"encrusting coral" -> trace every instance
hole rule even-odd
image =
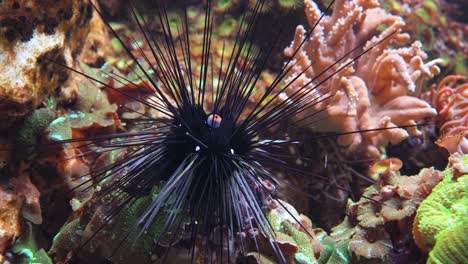
[[[442,263],[447,264],[464,263],[468,263],[468,237],[466,236],[468,229],[468,198],[466,191],[468,184],[468,155],[463,155],[455,152],[449,159],[449,164],[453,169],[448,169],[444,180],[435,186],[431,194],[423,201],[418,209],[413,225],[413,233],[415,241],[419,248],[429,253],[428,263]]]
[[[410,46],[396,49],[389,48],[391,44],[401,44],[409,40],[409,35],[400,31],[405,24],[402,18],[388,13],[374,0],[356,1],[337,0],[331,16],[324,15],[317,26],[316,24],[322,14],[317,5],[311,0],[304,1],[309,26],[315,28],[308,39],[304,27],[298,25],[292,45],[285,50],[285,54],[293,59],[290,80],[293,81],[291,92],[304,86],[311,90],[317,85],[315,93],[326,95],[333,93],[330,99],[316,104],[313,111],[322,110],[327,117],[318,116],[319,121],[308,127],[316,131],[332,132],[336,133],[410,125],[414,125],[423,119],[436,117],[436,111],[426,102],[416,97],[421,91],[424,80],[438,73],[437,60],[426,62],[427,56],[421,49],[421,43],[417,41]],[[406,129],[393,129],[343,135],[338,137],[338,142],[349,150],[371,157],[378,157],[382,152],[380,148],[390,143],[395,144],[403,140],[410,134],[417,135],[421,133],[416,127]],[[371,47],[369,51],[356,61],[344,67],[349,61]],[[332,74],[343,66],[343,70],[333,75]],[[340,59],[339,63],[333,64]]]
[[[412,243],[411,231],[412,225],[412,220],[416,214],[416,210],[421,203],[431,192],[432,188],[444,178],[445,174],[432,168],[422,170],[418,175],[410,176],[400,175],[399,170],[403,164],[400,160],[393,158],[376,162],[369,170],[369,174],[376,182],[365,190],[360,200],[356,202],[349,201],[347,209],[347,215],[341,224],[333,228],[331,236],[337,241],[342,241],[349,239],[349,247],[355,260],[373,263],[380,263],[384,261],[398,260],[415,261],[414,256],[408,250]]]
[[[451,75],[446,77],[436,86],[435,84],[431,87],[430,100],[438,112],[437,125],[439,128],[441,136],[436,143],[441,146],[445,147],[450,153],[458,152],[463,153],[468,153],[468,84],[467,77],[458,75]]]

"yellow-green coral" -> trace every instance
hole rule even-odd
[[[352,253],[350,249],[349,244],[351,240],[347,239],[337,242],[335,242],[331,237],[327,237],[322,241],[325,245],[325,249],[320,254],[319,264],[348,264],[352,263]]]
[[[468,174],[460,175],[458,177],[448,168],[445,172],[447,177],[434,188],[432,193],[423,201],[418,209],[413,226],[413,234],[417,245],[424,251],[430,251],[428,263],[468,263],[468,244],[466,236],[468,225],[468,197],[466,193],[466,189],[468,184]],[[468,155],[464,155],[461,159],[465,163]]]
[[[316,264],[319,263],[315,257],[314,242],[320,243],[314,239],[310,237],[315,235],[315,231],[312,227],[312,224],[308,218],[303,215],[299,215],[292,206],[283,202],[287,209],[280,207],[270,210],[266,215],[269,222],[275,234],[275,241],[280,247],[287,263]],[[265,261],[270,257],[275,255],[273,252],[261,252],[258,256],[256,251],[248,254],[250,258],[255,257],[256,263],[269,263]],[[269,249],[267,246],[265,249]],[[287,212],[288,210],[291,214]],[[301,223],[300,225],[297,221]]]
[[[26,223],[25,229],[20,237],[13,246],[12,251],[20,256],[16,263],[21,264],[52,264],[53,262],[43,248],[40,248],[36,239],[34,231],[33,233],[34,226],[29,222]],[[7,263],[6,261],[2,263]]]
[[[315,258],[314,253],[311,242],[308,235],[306,233],[302,232],[292,224],[286,221],[283,225],[283,231],[293,239],[297,244],[299,248],[298,252],[295,254],[295,258],[298,263],[317,263]]]
[[[464,263],[468,263],[467,244],[468,246],[468,220],[466,216],[465,218],[451,226],[445,229],[438,234],[436,238],[436,243],[434,247],[429,254],[428,264],[441,264]]]

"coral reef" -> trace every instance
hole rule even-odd
[[[313,1],[307,0],[305,5],[309,25],[315,29],[309,37],[302,26],[297,27],[293,43],[284,51],[287,56],[293,57],[291,78],[293,91],[305,87],[312,90],[316,84],[321,86],[315,93],[326,95],[332,93],[331,99],[317,103],[313,111],[324,110],[328,118],[315,123],[310,128],[317,131],[345,132],[393,127],[398,126],[413,125],[422,120],[435,117],[436,111],[427,103],[414,96],[420,93],[424,80],[438,73],[437,60],[424,62],[428,55],[421,50],[421,43],[416,41],[409,47],[391,49],[389,44],[402,44],[410,38],[408,34],[400,33],[405,24],[402,18],[388,13],[375,1],[336,1],[332,15],[323,17],[319,24],[315,26],[322,13]],[[364,156],[377,157],[383,152],[380,148],[390,143],[395,144],[406,138],[410,134],[417,135],[421,133],[416,127],[408,129],[393,129],[343,135],[338,138],[339,143],[346,147],[351,151],[363,153]],[[347,65],[350,59],[378,43],[380,43],[357,60]],[[344,69],[337,74],[330,75],[342,67]],[[341,58],[338,64],[333,63]],[[304,45],[299,47],[304,40]]]
[[[81,80],[78,90],[79,92],[75,104],[65,113],[51,122],[47,129],[47,140],[52,141],[63,140],[93,136],[109,133],[114,133],[121,124],[117,111],[117,105],[110,103],[105,92],[87,80]],[[58,162],[56,169],[57,173],[69,189],[73,189],[77,186],[81,186],[78,190],[74,190],[76,195],[73,207],[77,207],[87,200],[91,198],[94,189],[86,189],[93,183],[88,181],[90,177],[81,177],[88,174],[91,167],[100,162],[100,149],[91,149],[87,144],[71,142],[64,147],[49,155],[46,155],[42,158],[51,162]],[[92,155],[82,155],[82,153],[95,153]]]
[[[303,7],[302,2],[301,0],[274,0],[270,1],[265,1],[262,7],[262,12],[269,13],[285,12],[289,11]],[[248,6],[250,9],[254,9],[256,5],[259,1],[257,0],[248,0]]]
[[[142,236],[137,240],[139,229],[134,230],[136,222],[152,198],[150,198],[158,193],[156,191],[151,195],[143,196],[124,208],[118,209],[118,214],[104,229],[100,230],[108,220],[107,215],[117,209],[113,205],[116,202],[115,197],[110,197],[101,203],[89,203],[78,209],[72,217],[62,228],[55,238],[52,246],[48,253],[57,263],[66,263],[67,259],[77,250],[79,246],[84,245],[80,250],[78,258],[84,261],[97,258],[106,258],[114,263],[129,263],[130,261],[138,263],[147,263],[151,260],[155,260],[159,258],[154,251],[157,249],[156,245],[165,245],[164,243],[168,241],[173,241],[172,238],[160,238],[158,243],[153,239],[157,237],[164,224],[163,222],[156,223]],[[127,239],[124,244],[120,245],[121,239]],[[128,249],[120,250],[124,245]],[[89,241],[87,240],[93,236],[93,240]],[[99,229],[99,233],[95,234]]]
[[[68,78],[68,71],[60,64],[73,65],[73,60],[79,53],[84,43],[76,40],[84,39],[89,30],[88,24],[93,12],[91,6],[88,1],[50,1],[19,1],[7,0],[0,3],[0,51],[0,73],[1,77],[0,82],[0,111],[2,120],[12,121],[19,116],[23,116],[35,108],[49,95],[53,94]],[[10,122],[2,122],[3,127],[7,126]],[[65,87],[64,94],[71,94]]]
[[[444,0],[383,0],[381,6],[374,0],[337,0],[330,15],[325,15],[309,37],[302,26],[297,27],[293,43],[283,52],[292,59],[290,81],[304,72],[292,85],[291,90],[321,86],[314,92],[332,96],[312,110],[324,110],[314,123],[302,130],[284,129],[287,138],[304,138],[304,143],[291,147],[284,159],[298,166],[297,175],[278,169],[278,201],[264,199],[264,211],[276,235],[273,242],[256,229],[243,230],[225,239],[225,245],[219,245],[220,235],[217,229],[206,244],[197,241],[195,248],[195,263],[218,263],[218,256],[204,256],[203,249],[209,247],[230,255],[232,260],[244,263],[276,263],[276,255],[271,243],[280,248],[287,263],[420,263],[428,257],[428,263],[467,263],[467,213],[468,155],[460,155],[468,152],[468,90],[466,72],[466,24],[456,22],[446,15],[447,7]],[[0,134],[0,263],[65,263],[75,256],[79,263],[160,263],[164,257],[172,263],[191,263],[189,229],[182,218],[181,228],[172,232],[172,237],[158,237],[165,223],[157,222],[139,238],[138,217],[157,195],[157,188],[133,201],[123,208],[116,208],[117,200],[126,198],[125,192],[118,188],[99,201],[92,199],[107,191],[107,180],[91,182],[89,173],[119,162],[130,150],[106,151],[99,147],[99,136],[120,132],[135,132],[147,127],[141,116],[164,117],[135,99],[157,100],[149,83],[117,38],[113,37],[87,0],[42,1],[0,0],[0,127],[7,135]],[[210,58],[212,74],[225,73],[244,11],[250,12],[257,0],[213,0],[214,23],[211,45],[216,48]],[[277,20],[294,24],[279,35],[286,40],[303,17],[301,0],[266,0],[257,36],[248,46],[254,50],[271,48]],[[125,22],[128,5],[121,1],[91,0],[108,13],[112,28],[119,33],[139,62],[146,67],[153,62],[150,48],[139,30]],[[207,1],[189,1],[188,20],[192,60],[192,74],[198,79],[203,62],[201,56],[204,10],[198,7]],[[284,60],[282,49],[287,46],[278,40],[278,48],[273,49],[271,60],[278,64],[263,71],[245,111],[249,111],[258,100],[257,92],[271,84]],[[183,1],[168,1],[170,28],[177,41],[181,39],[184,28],[180,6]],[[164,39],[161,27],[147,1],[137,1],[149,31],[158,39]],[[417,124],[436,119],[437,128],[429,127],[383,130],[339,136],[337,141],[326,134]],[[446,77],[427,92],[426,80],[439,73],[438,64],[460,74]],[[309,27],[313,27],[322,14],[315,2],[304,0]],[[247,256],[226,250],[227,243],[240,244],[240,237],[246,238]],[[70,66],[102,82],[92,82],[76,74],[69,78],[70,72],[50,60]],[[378,45],[335,75],[329,76],[362,52],[381,41]],[[205,89],[214,94],[223,82],[215,77]],[[84,137],[95,137],[94,145],[83,142],[56,143]],[[441,135],[437,143],[453,153],[446,168],[448,152],[434,143],[438,135],[438,128]],[[249,63],[240,63],[234,67],[254,67]],[[323,8],[330,0],[317,1]],[[299,119],[312,114],[305,112],[295,118]],[[420,40],[408,45],[409,37]],[[365,171],[375,158],[386,158],[377,161]],[[301,41],[307,43],[295,53]],[[245,62],[245,54],[241,52],[241,62]],[[147,71],[156,80],[156,73]],[[337,65],[333,62],[345,56]],[[108,217],[118,211],[114,219]]]
[[[452,1],[442,0],[384,0],[382,1],[384,7],[393,13],[402,17],[405,21],[404,30],[423,43],[423,47],[429,54],[431,58],[443,58],[442,65],[446,67],[448,71],[458,74],[464,75],[468,74],[467,64],[468,56],[468,45],[466,37],[468,33],[468,29],[467,25],[455,20],[451,13],[456,12],[463,9],[462,3],[457,4]]]
[[[104,64],[99,69],[87,67],[82,64],[85,73],[96,78],[105,83],[116,86],[126,91],[132,90],[148,100],[157,100],[159,99],[146,96],[148,92],[149,82],[139,68],[135,66],[133,60],[129,60],[122,50],[120,42],[115,37],[112,41],[116,54],[122,55],[120,59],[115,59],[113,54],[108,63]],[[239,28],[239,17],[225,15],[221,19],[217,17],[211,37],[211,46],[213,46],[212,61],[213,82],[205,84],[206,91],[215,93],[223,84],[223,79],[218,79],[218,75],[222,76],[228,71],[229,57],[239,47],[234,44]],[[202,10],[189,7],[187,11],[188,29],[183,28],[183,17],[179,9],[169,9],[168,16],[170,20],[169,26],[174,37],[178,42],[186,29],[189,33],[192,72],[194,86],[199,86],[200,70],[202,66],[203,28],[205,14]],[[245,108],[245,113],[254,107],[262,91],[274,81],[274,75],[266,69],[255,83],[256,88],[249,98],[249,102]],[[126,112],[126,116],[140,117],[142,116],[131,109],[141,112],[156,117],[163,117],[160,112],[145,108],[142,103],[124,98],[126,102],[118,101],[126,106],[119,109],[119,112]],[[138,45],[131,46],[131,53],[140,60],[141,65],[155,64],[151,49],[147,42],[141,41]],[[125,43],[132,43],[134,38],[143,41],[144,37],[140,32],[132,32],[126,27],[119,24],[116,28]],[[244,64],[247,59],[247,49],[251,47],[253,53],[258,47],[252,43],[248,43],[240,55],[236,68],[247,67],[253,70],[252,60]],[[102,87],[105,92],[110,96],[110,100],[118,100],[124,96],[118,95],[114,92]],[[177,49],[178,57],[183,59],[185,50]],[[180,60],[180,67],[188,71],[186,62]],[[211,103],[212,97],[207,97],[207,106]],[[156,36],[161,37],[162,32],[153,32]],[[150,76],[155,77],[154,73],[149,72]],[[155,25],[156,29],[162,25]],[[115,76],[123,76],[124,78],[119,78]],[[145,23],[146,19],[139,22]]]
[[[444,178],[445,173],[431,168],[422,170],[418,175],[410,176],[400,175],[399,170],[403,164],[400,160],[393,158],[379,161],[370,167],[368,175],[377,181],[365,190],[359,202],[348,202],[347,213],[344,221],[339,225],[333,228],[331,235],[336,241],[342,241],[349,239],[349,248],[355,260],[377,263],[384,261],[398,260],[414,261],[418,258],[415,254],[408,251],[412,243],[411,231],[412,225],[412,220],[416,214],[416,210],[421,203],[431,192],[432,188]]]
[[[31,181],[29,171],[28,173],[29,166],[22,162],[19,167],[11,170],[10,175],[10,179],[7,180],[7,183],[0,186],[0,261],[6,256],[3,255],[6,251],[15,241],[19,236],[22,230],[21,223],[23,218],[35,224],[42,224],[42,219],[40,203],[40,194],[37,188]]]
[[[435,83],[431,88],[430,97],[429,99],[437,110],[438,112],[437,125],[439,128],[441,136],[437,142],[437,144],[446,148],[451,153],[457,152],[464,153],[468,153],[468,86],[467,77],[458,75],[451,75],[444,78],[436,87]],[[461,85],[457,83],[462,82]]]
[[[468,260],[468,242],[466,234],[468,229],[468,197],[465,190],[468,186],[468,155],[463,155],[456,153],[449,158],[449,165],[452,169],[447,170],[445,179],[435,186],[431,194],[423,201],[418,209],[413,225],[413,232],[414,238],[418,247],[425,251],[429,251],[429,256],[428,263],[466,263]]]
[[[329,238],[323,240],[327,248],[322,251],[319,261],[320,264],[347,264],[351,263],[352,255],[350,250],[349,245],[350,240],[348,239],[343,240],[336,243],[333,239]]]
[[[16,136],[16,140],[17,147],[25,150],[15,156],[16,159],[32,159],[33,157],[34,151],[40,137],[46,133],[46,130],[50,123],[55,119],[56,115],[52,109],[46,108],[41,108],[36,110],[26,117],[23,123],[19,129]]]
[[[45,250],[41,248],[35,236],[34,228],[31,223],[26,223],[24,232],[23,230],[21,236],[16,241],[12,248],[12,252],[18,256],[14,260],[8,260],[12,263],[25,264],[32,263],[49,264],[53,264],[52,260],[50,259]]]
[[[343,150],[333,138],[324,137],[320,134],[316,133],[312,133],[306,129],[302,129],[299,131],[292,131],[290,135],[293,138],[304,138],[304,143],[290,148],[289,152],[292,156],[290,163],[296,163],[301,170],[296,176],[291,173],[284,173],[284,183],[280,185],[284,195],[280,198],[290,201],[294,201],[295,206],[304,212],[308,212],[308,215],[316,225],[328,230],[342,221],[345,214],[347,199],[359,194],[352,192],[360,184],[369,184],[369,180],[365,181],[366,177],[363,172],[371,162],[364,162],[351,157],[346,156]],[[315,177],[303,177],[302,171],[306,171],[310,175]],[[315,139],[320,137],[320,141]],[[303,199],[306,194],[307,199]]]
[[[2,263],[5,258],[4,253],[7,247],[12,244],[15,240],[20,234],[21,230],[19,221],[21,208],[23,199],[20,198],[15,195],[8,192],[1,186],[0,193],[0,233],[1,231],[0,244],[0,260]]]
[[[313,229],[311,220],[304,215],[298,213],[294,207],[283,201],[280,200],[276,201],[271,201],[267,215],[270,222],[275,233],[275,242],[282,251],[285,259],[287,263],[318,263],[317,260],[323,248],[323,246],[319,238],[322,235],[326,234],[322,229]],[[258,250],[258,252],[252,252],[247,255],[247,260],[251,263],[256,263],[260,264],[267,263],[274,263],[275,253],[269,245],[270,241],[266,240],[263,236],[254,230],[251,231],[254,235],[254,239],[258,241],[258,247],[252,244],[252,250]]]

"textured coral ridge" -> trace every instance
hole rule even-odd
[[[325,109],[327,119],[314,123],[311,129],[330,132],[344,132],[409,125],[413,125],[426,118],[436,117],[436,111],[426,102],[415,96],[420,93],[424,80],[440,72],[437,66],[438,60],[426,62],[427,56],[421,49],[421,43],[417,41],[410,46],[396,49],[389,48],[391,44],[401,44],[409,40],[409,35],[400,32],[405,23],[400,17],[389,14],[374,0],[355,0],[349,1],[339,0],[335,2],[332,15],[326,16],[316,25],[322,13],[312,0],[304,0],[309,26],[314,29],[308,40],[304,27],[298,25],[292,45],[285,50],[285,54],[290,57],[294,55],[292,74],[289,80],[295,80],[292,86],[293,90],[306,85],[311,89],[316,85],[322,84],[316,93],[323,93],[330,90],[335,92],[330,99],[318,104],[315,110]],[[383,130],[357,134],[342,135],[338,139],[340,144],[353,151],[358,151],[367,156],[376,157],[382,153],[380,148],[390,143],[395,144],[403,140],[410,134],[417,135],[421,133],[417,128]],[[327,80],[331,74],[355,57],[379,42],[383,41],[334,76]],[[347,54],[351,54],[334,66],[333,63]],[[298,51],[294,52],[304,40],[305,44]]]
[[[341,224],[333,228],[331,236],[337,241],[348,241],[349,249],[352,253],[353,263],[381,263],[387,261],[394,263],[416,263],[418,256],[411,250],[412,240],[411,234],[412,222],[418,207],[425,198],[430,194],[433,187],[444,178],[444,173],[431,168],[421,170],[418,175],[410,176],[400,175],[399,170],[403,164],[400,160],[393,158],[376,162],[370,169],[369,174],[377,180],[373,185],[367,188],[358,202],[348,202],[346,217]]]
[[[468,263],[468,198],[466,191],[468,184],[468,155],[463,155],[456,153],[449,158],[449,168],[446,172],[446,178],[434,188],[432,193],[423,201],[418,209],[413,226],[413,232],[416,243],[423,251],[429,251],[429,256],[428,263],[442,263],[446,264],[459,263]]]
[[[68,75],[66,70],[62,67],[49,61],[52,60],[64,64],[72,65],[74,57],[80,52],[83,42],[75,40],[84,38],[89,30],[88,23],[92,15],[92,9],[88,1],[17,1],[7,0],[0,2],[0,75],[0,113],[1,119],[8,119],[15,116],[23,116],[39,105],[45,97],[53,92],[66,81]]]

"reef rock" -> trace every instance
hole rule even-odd
[[[427,54],[421,50],[421,43],[417,41],[410,46],[396,49],[390,48],[390,44],[401,44],[409,40],[409,35],[400,32],[405,23],[401,17],[389,14],[375,0],[353,1],[339,0],[335,2],[332,14],[323,16],[317,5],[312,0],[305,0],[305,8],[309,26],[314,29],[309,35],[302,26],[298,26],[292,45],[285,50],[285,54],[293,59],[288,65],[291,69],[291,75],[288,81],[292,83],[290,91],[292,92],[302,89],[316,89],[313,93],[324,97],[331,96],[328,100],[310,102],[312,114],[320,110],[324,111],[316,117],[321,120],[308,127],[316,131],[341,133],[362,130],[375,130],[367,132],[342,135],[338,137],[338,142],[351,152],[358,153],[368,157],[378,157],[382,152],[381,148],[391,143],[396,145],[411,134],[417,135],[421,133],[416,127],[393,129],[385,129],[392,127],[414,125],[419,121],[436,116],[436,111],[426,102],[417,97],[421,90],[424,80],[438,73],[437,60],[426,62]],[[312,115],[306,111],[305,116]]]
[[[2,120],[14,121],[15,117],[20,117],[25,115],[40,104],[45,97],[52,94],[67,80],[69,72],[62,65],[71,66],[75,57],[79,54],[83,45],[83,40],[90,30],[88,25],[93,13],[92,6],[89,1],[74,1],[70,0],[60,1],[21,1],[5,0],[0,3],[0,77],[0,115]],[[61,91],[70,95],[70,91]],[[2,122],[4,127],[9,123]]]

